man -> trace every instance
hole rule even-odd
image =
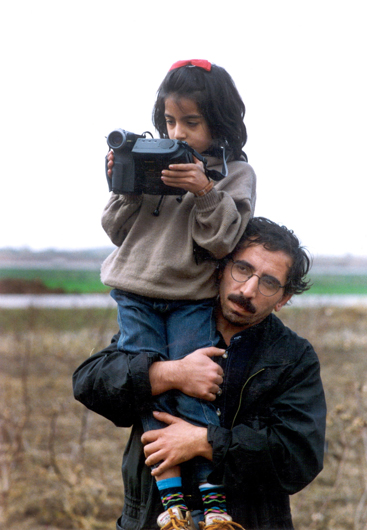
[[[123,460],[123,475],[125,487],[125,505],[116,529],[154,529],[161,509],[160,500],[152,478],[181,463],[185,497],[192,510],[200,510],[200,499],[190,481],[191,471],[198,457],[213,461],[214,469],[208,479],[211,483],[223,484],[226,490],[228,513],[247,530],[278,530],[293,529],[288,496],[304,488],[322,470],[326,409],[317,356],[309,343],[284,326],[272,312],[280,310],[294,294],[299,294],[308,288],[305,276],[309,269],[309,259],[292,232],[264,218],[254,218],[248,225],[243,237],[233,253],[224,262],[219,274],[219,302],[217,308],[217,328],[223,336],[222,350],[214,348],[199,350],[178,361],[161,361],[144,353],[131,358],[116,350],[115,339],[109,347],[89,359],[78,368],[74,375],[74,396],[91,409],[111,420],[118,426],[133,427]],[[167,424],[167,428],[143,433],[139,419],[140,412],[148,408],[153,395],[175,389],[198,398],[215,401],[221,426],[198,427],[165,413],[155,413],[156,417]],[[208,530],[230,526],[211,526]],[[155,466],[153,473],[148,466]]]

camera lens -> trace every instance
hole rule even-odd
[[[121,147],[125,142],[125,136],[126,136],[122,130],[117,130],[113,131],[108,135],[107,142],[110,148],[115,149],[117,149]]]

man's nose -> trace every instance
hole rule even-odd
[[[253,298],[257,295],[258,291],[258,279],[255,275],[245,282],[241,284],[240,290],[242,295],[247,298]]]

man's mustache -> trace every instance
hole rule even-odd
[[[239,294],[229,294],[228,296],[228,300],[232,301],[238,305],[242,307],[248,312],[252,313],[253,315],[256,311],[256,309],[252,303],[249,299]]]

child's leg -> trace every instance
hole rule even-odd
[[[180,359],[197,349],[216,345],[219,339],[214,316],[214,300],[212,299],[198,301],[188,302],[176,301],[175,310],[171,312],[167,320],[167,331],[168,351],[169,359],[172,360]],[[195,425],[204,426],[210,424],[219,425],[220,423],[214,404],[208,401],[197,399],[177,391],[175,392],[176,402],[176,412],[178,416]]]
[[[160,478],[156,480],[157,485],[160,495],[163,507],[165,511],[174,506],[176,506],[182,510],[187,510],[182,489],[182,480],[180,474],[180,469],[178,466],[177,476],[172,476],[168,478]],[[176,471],[173,467],[170,474],[174,475]]]
[[[207,522],[207,516],[211,515],[213,517],[218,515],[227,514],[226,498],[225,489],[223,485],[216,485],[209,483],[203,483],[199,485],[199,489],[201,493],[203,503],[204,511],[204,516]]]
[[[111,294],[118,304],[118,319],[121,335],[118,344],[119,349],[134,355],[143,352],[158,353],[162,359],[167,359],[167,347],[165,315],[162,310],[164,306],[155,300],[114,289]],[[157,479],[157,484],[160,494],[164,510],[175,507],[181,510],[187,510],[182,491],[182,484],[179,466],[175,466]],[[153,417],[152,413],[147,412],[141,416],[144,432],[154,429],[162,428],[167,425],[160,422]],[[174,407],[173,396],[166,395],[164,399],[165,405],[163,409],[158,403],[154,405],[154,410],[173,411]]]
[[[116,289],[112,289],[111,295],[118,304],[118,321],[121,335],[118,344],[118,349],[122,350],[131,354],[138,354],[144,352],[153,353],[157,353],[161,356],[162,360],[168,359],[168,353],[165,318],[160,313],[155,311],[155,300],[144,297]]]
[[[216,345],[219,339],[214,318],[214,305],[212,300],[206,300],[196,303],[183,305],[171,314],[167,322],[167,335],[170,359],[179,359],[199,348]],[[205,520],[208,521],[212,517],[222,515],[224,519],[227,514],[225,489],[223,485],[213,485],[207,479],[213,468],[212,463],[203,458],[196,458],[194,464],[194,480],[198,483],[203,503]],[[180,392],[176,392],[176,410],[179,416],[193,424],[205,426],[209,424],[220,425],[219,419],[214,405],[210,402],[193,398]]]
[[[132,355],[137,355],[140,353],[158,354],[160,359],[164,360],[168,359],[168,352],[166,330],[166,322],[165,315],[158,309],[162,306],[159,301],[113,288],[111,295],[118,304],[118,320],[120,331],[120,336],[117,347],[121,350]],[[164,423],[160,422],[154,418],[151,412],[148,412],[141,416],[144,432],[165,427]],[[166,411],[166,407],[170,407],[170,411],[174,406],[173,396],[165,395],[163,399],[166,404],[162,409],[158,401],[153,410]]]
[[[179,359],[198,348],[215,345],[218,339],[214,317],[214,300],[210,299],[197,302],[183,301],[171,301],[152,299],[115,289],[110,294],[118,302],[118,318],[121,334],[118,344],[118,348],[130,354],[138,354],[142,352],[158,353],[161,359]],[[167,392],[154,399],[154,410],[164,411],[182,417],[193,424],[204,425],[211,423],[219,425],[219,421],[214,407],[210,402],[196,399],[179,392]],[[165,427],[150,414],[142,418],[144,431]],[[172,400],[177,395],[177,404]]]
[[[219,484],[212,484],[208,479],[209,476],[213,469],[213,463],[204,458],[198,456],[189,464],[191,464],[189,468],[191,472],[192,481],[198,485],[203,503],[204,515],[206,519],[208,515],[212,516],[222,514],[227,514],[226,499],[225,489],[223,485]],[[186,471],[186,481],[187,479],[187,469]]]

